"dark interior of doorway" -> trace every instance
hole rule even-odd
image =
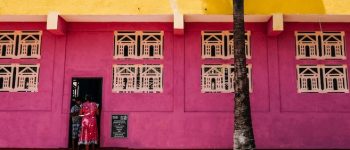
[[[71,106],[70,109],[74,104],[75,103],[71,100],[74,98],[78,98],[82,99],[84,98],[86,94],[90,95],[95,102],[99,104],[99,109],[101,113],[102,107],[102,78],[96,78],[98,77],[94,78],[72,78],[72,86],[70,106]],[[70,148],[72,147],[72,143],[71,136],[72,138],[72,133],[71,129],[72,129],[71,123],[71,119],[69,119],[69,139],[68,143],[69,143],[68,147]],[[98,133],[99,134],[98,137],[100,137],[100,117],[97,117]],[[99,147],[99,144],[97,144],[96,147]],[[97,142],[100,143],[100,141]]]

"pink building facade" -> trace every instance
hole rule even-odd
[[[59,36],[47,31],[45,23],[0,23],[0,30],[42,31],[41,42],[41,59],[0,59],[0,64],[40,64],[38,88],[37,92],[0,92],[1,101],[0,110],[0,147],[31,148],[63,148],[68,147],[69,131],[69,115],[72,91],[72,78],[102,78],[102,87],[100,133],[100,147],[150,148],[165,149],[176,148],[197,149],[232,148],[233,134],[233,93],[201,93],[201,66],[207,64],[231,64],[233,59],[201,59],[201,31],[213,31],[232,30],[232,23],[185,23],[184,35],[174,35],[173,23],[67,23],[67,30],[66,34]],[[246,23],[246,30],[250,32],[250,40],[251,58],[247,62],[251,67],[251,102],[254,131],[257,148],[350,148],[348,140],[350,133],[350,97],[349,92],[322,93],[298,93],[298,86],[297,65],[350,65],[350,59],[324,60],[296,60],[296,31],[344,31],[345,56],[350,53],[350,23],[323,23],[321,29],[319,23],[285,23],[283,32],[277,36],[268,36],[267,23]],[[113,82],[113,65],[120,64],[161,64],[163,68],[163,91],[159,93],[120,93],[112,92]],[[114,47],[114,31],[164,31],[163,59],[113,59]],[[116,114],[128,114],[128,138],[111,138],[111,117]],[[349,87],[348,70],[346,71],[347,85]]]

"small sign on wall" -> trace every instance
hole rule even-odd
[[[127,138],[128,134],[128,115],[122,114],[123,115],[120,114],[116,115],[112,115],[112,124],[111,133],[111,137],[116,138]]]

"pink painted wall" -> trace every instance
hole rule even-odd
[[[202,60],[200,51],[201,47],[201,30],[231,30],[233,26],[229,23],[185,23],[185,36],[173,35],[172,23],[69,23],[67,27],[68,33],[64,36],[55,36],[45,30],[45,23],[0,23],[0,30],[43,30],[42,47],[42,58],[38,60],[20,60],[0,59],[0,64],[9,63],[40,63],[39,93],[0,93],[0,147],[32,147],[41,148],[68,147],[68,128],[71,81],[72,77],[103,77],[103,84],[101,126],[101,147],[157,148],[232,148],[233,94],[201,94],[200,89],[200,68],[202,64],[230,63],[230,60]],[[247,23],[246,28],[251,31],[251,39],[252,59],[248,61],[252,66],[253,92],[251,96],[254,129],[257,148],[350,148],[350,143],[347,142],[350,134],[350,99],[349,94],[296,94],[296,65],[304,62],[295,60],[294,30],[319,30],[319,25],[311,23],[286,23],[284,32],[277,37],[268,37],[266,33],[266,23]],[[119,94],[111,92],[112,82],[112,64],[129,64],[127,63],[150,64],[164,64],[164,92],[156,94]],[[113,60],[113,34],[115,30],[164,30],[164,60]],[[125,139],[110,138],[111,114],[129,114],[129,137]],[[346,46],[350,44],[350,24],[322,24],[323,30],[346,31]],[[338,63],[350,65],[348,58],[344,61],[326,62],[331,64]],[[314,63],[324,63],[324,61],[317,61]]]
[[[20,63],[23,64],[40,64],[39,83],[39,92],[35,93],[25,92],[12,93],[8,92],[0,92],[0,99],[0,147],[26,147],[30,148],[55,147],[63,147],[61,131],[62,122],[66,122],[65,117],[61,112],[62,103],[63,73],[63,61],[64,56],[59,50],[63,50],[65,41],[63,37],[55,37],[45,30],[47,24],[43,23],[0,23],[0,30],[43,30],[41,54],[42,58],[38,60],[32,59],[10,60],[12,59],[0,59],[0,64]]]

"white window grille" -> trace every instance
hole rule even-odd
[[[16,36],[14,31],[1,31],[0,34],[0,58],[13,58],[15,57],[16,43]]]
[[[201,75],[202,73],[201,86],[201,92],[204,93],[230,93],[234,92],[234,66],[232,65],[225,64],[221,65],[202,65],[202,70]],[[251,64],[250,64],[248,65],[247,66],[248,72],[247,77],[248,75],[249,85],[249,91],[252,92],[252,88],[251,69]]]
[[[297,59],[315,59],[319,58],[319,37],[318,39],[319,33],[317,32],[297,32],[295,33],[296,37],[297,55]]]
[[[211,58],[230,59],[234,57],[234,49],[233,32],[229,31],[202,31],[202,58],[204,59]],[[250,40],[250,31],[245,32],[245,49],[246,57],[247,59],[251,59]]]
[[[134,31],[115,31],[115,42],[114,59],[123,59],[127,58],[134,59],[162,59],[163,57],[163,38],[164,32],[162,31],[156,32]]]
[[[137,66],[133,65],[114,65],[113,70],[113,78],[114,76],[113,85],[113,92],[126,92],[137,91],[136,81],[137,79]]]
[[[340,65],[338,66],[323,66],[323,73],[324,91],[327,92],[344,92],[348,93],[349,92],[348,87],[348,81],[347,70],[347,66],[345,65]]]
[[[348,80],[347,69],[346,65],[341,65],[331,66],[321,65],[297,65],[298,87],[298,93],[309,92],[327,93],[330,92],[349,92],[348,87]],[[295,32],[296,38],[296,59],[316,59],[320,60],[327,59],[346,59],[344,43],[345,32],[325,32],[317,31],[315,32]]]
[[[38,64],[36,65],[16,65],[16,70],[15,87],[15,91],[35,92],[39,91],[38,90],[38,84],[39,80],[38,76],[39,72],[39,66]]]
[[[225,82],[225,72],[227,72],[227,67],[223,65],[202,65],[202,91],[203,93],[208,92],[227,92],[227,87],[226,89],[225,84],[228,82]]]
[[[155,58],[162,59],[163,57],[163,31],[159,32],[143,32],[141,38],[141,58]]]
[[[346,59],[345,55],[344,44],[344,32],[328,32],[322,34],[322,53],[324,58],[327,59]]]
[[[41,38],[42,32],[40,31],[21,31],[19,35],[18,53],[17,57],[20,58],[40,58],[40,54]]]
[[[162,74],[163,66],[161,65],[142,65],[140,68],[140,90],[143,92],[150,93],[163,92]]]
[[[296,58],[299,59],[346,59],[344,44],[344,37],[345,33],[343,32],[323,32],[317,31],[315,32],[295,32],[296,40]]]
[[[206,32],[202,31],[202,58],[225,58],[224,49],[224,34],[221,32]]]
[[[26,58],[34,58],[38,59],[40,58],[40,54],[41,40],[42,31],[0,31],[0,58],[11,58],[15,59]]]
[[[307,66],[299,65],[297,66],[298,78],[298,91],[299,93],[310,92],[325,93],[334,92],[342,92],[349,93],[348,84],[347,66],[345,65],[330,66],[324,65],[319,65]]]
[[[298,93],[307,92],[319,92],[321,91],[320,76],[320,67],[319,65],[309,66],[302,66],[298,65],[297,67],[298,85]]]
[[[13,91],[12,85],[13,79],[13,75],[14,69],[13,65],[0,65],[0,91]]]
[[[163,66],[161,65],[114,65],[113,68],[113,92],[122,93],[159,93],[163,92]]]
[[[115,51],[114,58],[137,58],[137,50],[138,52],[137,44],[139,32],[122,32],[116,31],[115,34]]]

